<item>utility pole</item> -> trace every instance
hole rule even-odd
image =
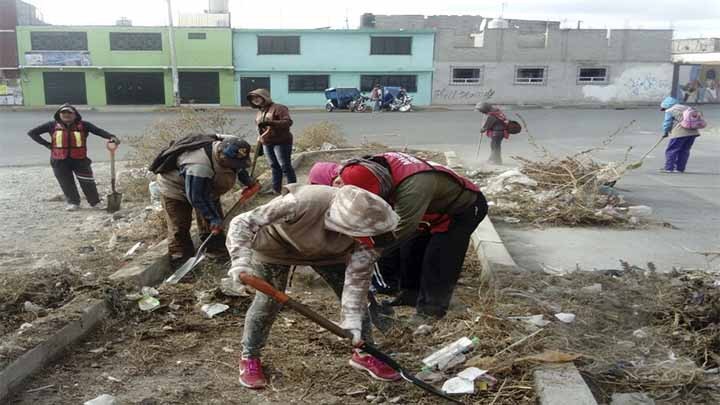
[[[171,64],[171,68],[173,87],[173,102],[174,106],[180,106],[179,87],[179,82],[177,64],[176,52],[174,40],[173,20],[171,0],[167,0],[168,18],[168,36],[170,48]]]

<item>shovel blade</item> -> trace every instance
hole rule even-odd
[[[204,253],[198,256],[194,256],[190,258],[180,267],[176,270],[174,274],[169,277],[164,282],[170,284],[175,284],[179,282],[183,277],[197,266],[205,257]]]
[[[121,207],[122,195],[122,193],[118,193],[116,192],[107,195],[107,211],[111,213],[119,211]]]

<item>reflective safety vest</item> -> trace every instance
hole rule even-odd
[[[55,123],[55,127],[51,135],[51,158],[57,160],[61,160],[69,158],[74,159],[85,159],[87,156],[87,149],[86,140],[88,136],[81,121],[78,121],[73,127],[68,128],[59,123]]]
[[[391,195],[401,183],[408,178],[416,174],[433,171],[443,173],[455,180],[464,190],[468,190],[476,193],[480,193],[480,188],[468,179],[458,174],[451,169],[443,165],[434,162],[430,162],[405,153],[395,152],[389,152],[375,156],[382,157],[388,163],[393,183],[393,189]],[[450,216],[443,213],[430,213],[426,212],[423,216],[421,221],[430,226],[431,233],[447,232],[450,222]]]

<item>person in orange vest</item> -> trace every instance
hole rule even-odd
[[[40,125],[28,131],[28,135],[37,143],[46,147],[51,151],[51,166],[67,202],[66,211],[74,211],[80,208],[80,197],[74,180],[77,179],[86,198],[91,207],[98,207],[100,199],[91,166],[91,161],[87,156],[87,138],[90,133],[97,135],[113,143],[120,144],[120,140],[115,136],[87,121],[84,121],[75,107],[69,104],[63,104],[54,114],[54,120]],[[52,140],[48,141],[41,136],[47,132]]]

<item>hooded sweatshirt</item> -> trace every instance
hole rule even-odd
[[[665,112],[663,124],[663,133],[671,139],[692,136],[699,136],[700,134],[697,129],[690,129],[682,127],[680,124],[683,118],[683,112],[690,107],[680,104],[678,100],[672,97],[666,97],[661,103],[661,109]]]
[[[507,119],[503,113],[497,108],[488,103],[481,103],[475,108],[479,111],[487,115],[485,122],[480,132],[485,134],[489,137],[502,136],[506,139],[510,137],[506,130],[507,125],[505,123]]]
[[[350,236],[373,236],[392,231],[397,226],[399,219],[390,206],[379,197],[353,186],[334,188],[328,186],[291,184],[283,188],[283,195],[262,206],[237,216],[231,221],[228,231],[227,245],[232,261],[231,270],[238,269],[242,272],[252,272],[251,258],[256,262],[286,265],[304,265],[319,266],[346,263],[345,282],[342,297],[343,328],[360,329],[361,318],[365,310],[373,263],[377,260],[378,254],[373,250],[357,242]]]
[[[263,133],[266,128],[270,127],[270,132],[259,141],[265,145],[288,144],[292,144],[293,140],[293,136],[290,129],[293,123],[287,107],[273,102],[267,89],[257,89],[248,93],[247,98],[249,102],[252,96],[260,96],[264,101],[262,105],[258,106],[250,102],[252,107],[258,109],[256,116],[256,123],[258,127],[258,133]]]
[[[53,116],[54,120],[40,125],[30,130],[27,134],[37,143],[50,149],[52,144],[41,136],[44,134],[51,134],[55,131],[55,127],[57,123],[72,130],[76,128],[81,121],[85,133],[84,136],[90,133],[97,135],[105,139],[110,139],[114,136],[112,134],[98,127],[87,121],[83,121],[81,115],[74,106],[68,104],[64,104],[56,110]],[[75,113],[76,117],[74,122],[69,125],[65,124],[60,118],[60,110],[67,107],[71,108]]]

